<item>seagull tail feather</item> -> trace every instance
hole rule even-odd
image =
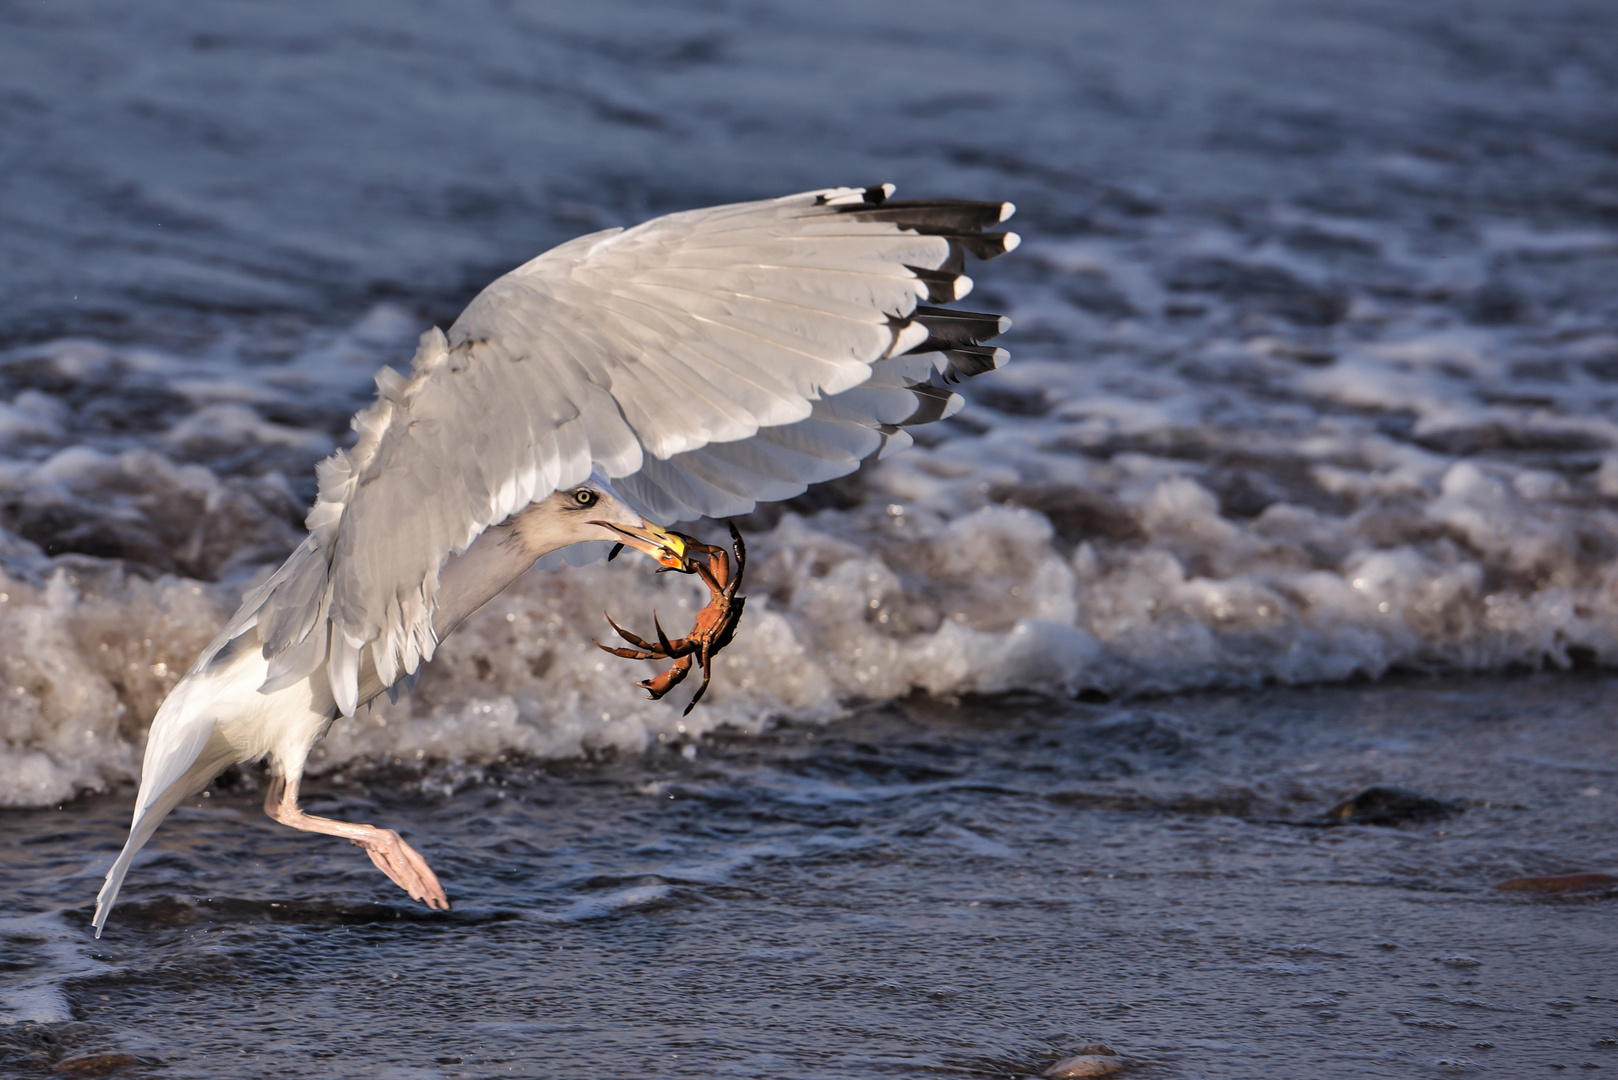
[[[151,806],[137,811],[131,826],[129,838],[107,875],[104,883],[97,896],[93,925],[96,938],[100,937],[133,859],[155,832],[161,822],[187,794],[176,784]]]
[[[133,860],[167,815],[184,799],[205,787],[224,767],[238,759],[233,747],[216,731],[212,719],[177,723],[171,716],[165,716],[166,702],[149,735],[142,777],[128,839],[108,873],[98,896],[93,926],[98,939]]]

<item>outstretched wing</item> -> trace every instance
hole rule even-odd
[[[885,187],[831,190],[668,215],[630,229],[594,233],[553,249],[495,281],[476,298],[448,331],[425,333],[408,379],[386,368],[378,376],[379,400],[355,418],[358,444],[321,464],[319,500],[308,517],[310,537],[274,576],[246,600],[220,643],[257,625],[271,666],[267,689],[306,677],[327,660],[335,699],[345,714],[356,707],[359,673],[368,660],[385,686],[431,657],[439,569],[487,528],[534,500],[583,481],[598,467],[648,518],[664,521],[740,513],[852,470],[911,425],[947,416],[961,404],[946,383],[1003,364],[1005,352],[982,344],[1006,327],[1005,319],[929,306],[965,296],[964,252],[987,258],[1016,247],[1016,234],[984,231],[1012,214],[1010,203],[893,201]]]

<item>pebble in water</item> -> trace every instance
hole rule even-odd
[[[1433,959],[1447,966],[1458,968],[1472,968],[1482,966],[1482,961],[1474,957],[1464,954],[1446,954]]]
[[[1492,887],[1497,890],[1553,894],[1562,894],[1601,891],[1618,888],[1618,875],[1603,873],[1578,873],[1562,875],[1518,877],[1501,882]]]
[[[1394,825],[1404,823],[1446,819],[1464,810],[1459,804],[1442,800],[1416,792],[1392,786],[1376,785],[1364,789],[1340,801],[1313,820],[1323,825]]]
[[[1046,1069],[1042,1075],[1050,1080],[1082,1080],[1086,1078],[1111,1076],[1123,1070],[1128,1061],[1104,1045],[1093,1044],[1083,1048],[1078,1054],[1061,1060]]]

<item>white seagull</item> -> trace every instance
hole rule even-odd
[[[94,925],[98,938],[134,857],[169,812],[232,764],[269,758],[268,816],[291,828],[348,838],[413,899],[447,909],[446,893],[424,859],[392,830],[310,816],[297,803],[306,756],[335,720],[412,676],[457,625],[550,552],[587,541],[618,541],[678,566],[681,541],[650,522],[736,515],[854,470],[867,457],[911,443],[903,428],[948,417],[963,404],[948,385],[1004,364],[1005,350],[983,344],[1010,325],[1003,317],[935,307],[965,297],[964,253],[987,259],[1016,247],[1016,233],[988,230],[1013,214],[1010,202],[895,201],[885,186],[830,189],[680,213],[576,238],[503,275],[477,296],[449,329],[424,332],[408,378],[386,367],[377,374],[378,400],[354,418],[358,442],[321,463],[308,537],[267,581],[255,588],[162,704],[150,729],[130,835],[98,894]]]

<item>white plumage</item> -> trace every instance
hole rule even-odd
[[[297,786],[308,751],[330,724],[429,661],[442,635],[550,550],[614,536],[574,515],[573,495],[589,490],[600,519],[638,533],[642,550],[654,551],[663,533],[642,519],[669,521],[738,514],[848,472],[890,444],[908,445],[901,427],[946,417],[961,405],[947,383],[1001,365],[1005,353],[982,344],[1007,326],[1003,318],[927,307],[966,295],[963,252],[989,257],[1017,246],[1016,234],[983,231],[1011,215],[1010,203],[893,202],[888,187],[834,189],[686,212],[574,239],[505,274],[480,293],[448,330],[424,333],[408,377],[386,368],[377,375],[378,401],[355,418],[357,445],[323,462],[307,540],[241,607],[162,706],[151,729],[131,836],[98,899],[98,934],[132,858],[167,811],[231,763],[269,756],[278,781],[268,809],[278,820],[355,839],[400,886],[431,902],[443,896],[426,865],[394,833],[307,818],[296,807]],[[388,861],[396,843],[426,874],[418,880]]]

